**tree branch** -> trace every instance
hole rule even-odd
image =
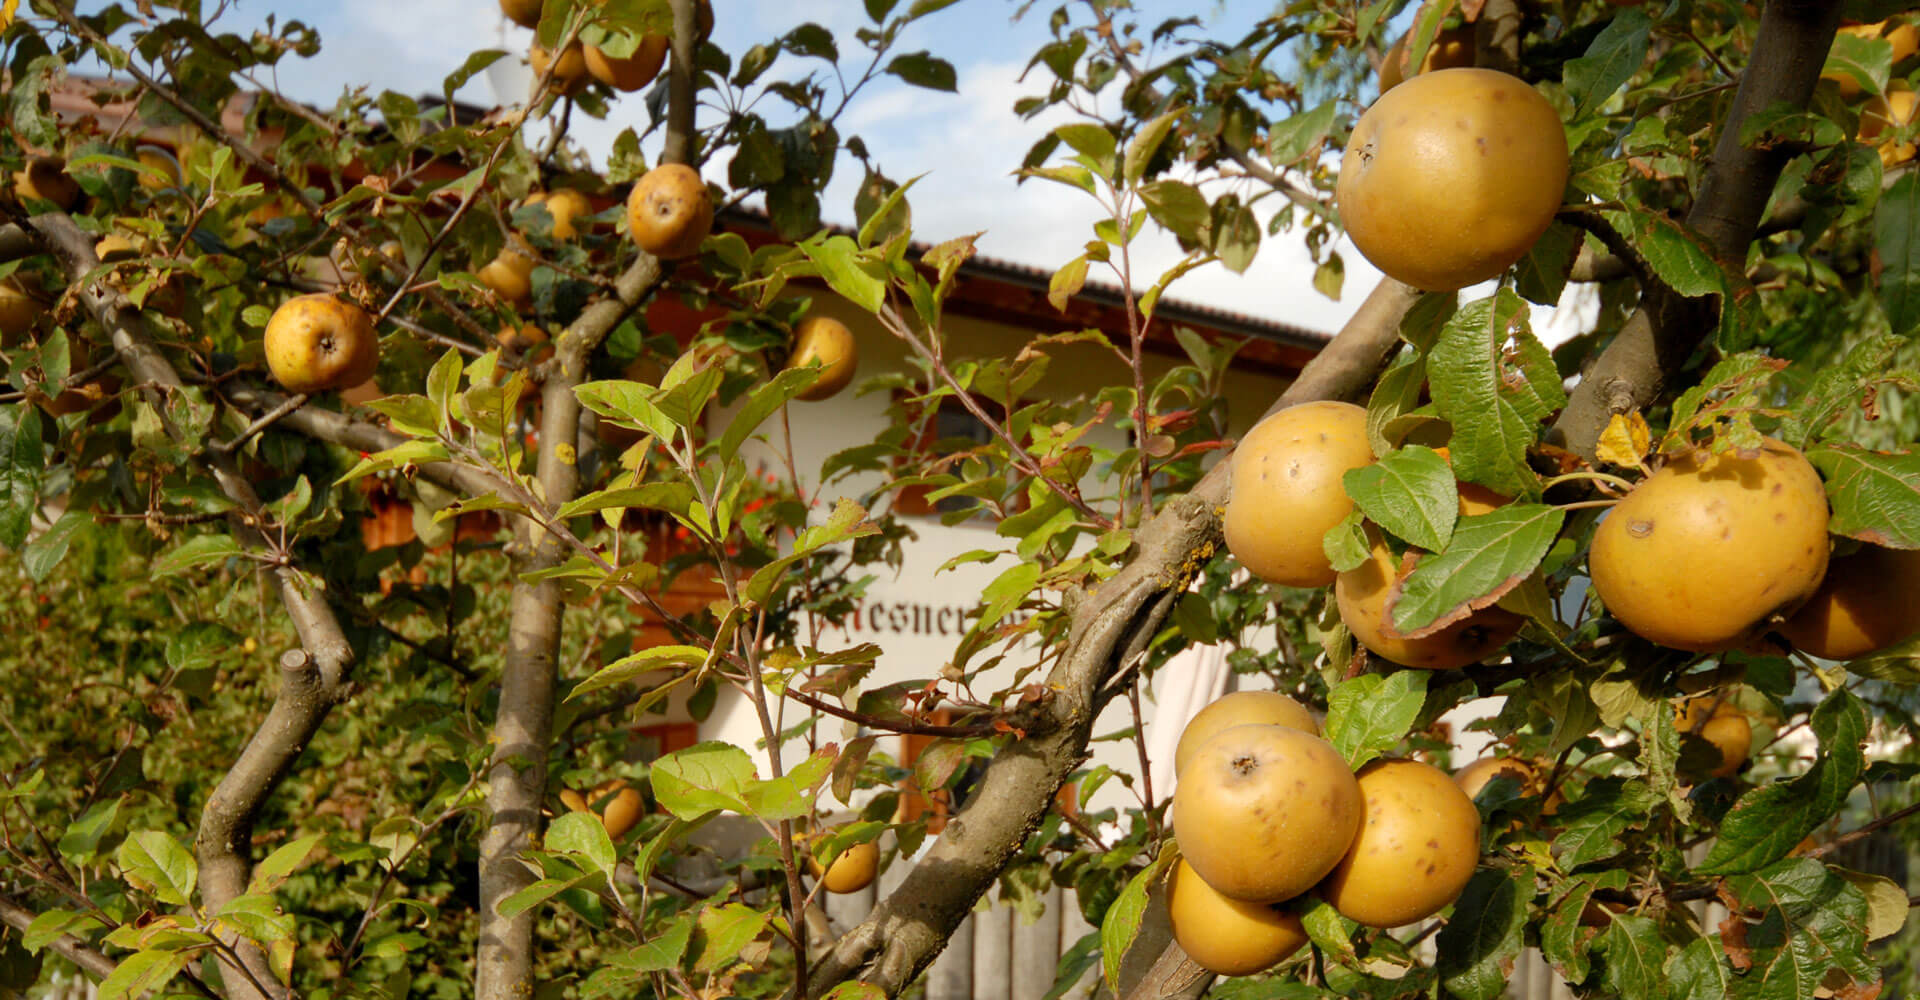
[[[318,731],[332,707],[348,699],[354,653],[334,613],[316,584],[282,558],[270,570],[303,647],[282,657],[282,681],[267,716],[204,804],[195,844],[204,906],[213,913],[248,890],[252,826],[265,802]],[[178,373],[153,342],[142,314],[128,303],[124,294],[105,281],[78,286],[98,264],[91,241],[64,213],[31,217],[28,224],[55,256],[94,321],[109,334],[115,350],[162,417],[168,432],[180,441],[182,434],[165,418],[170,397],[186,389]],[[262,531],[267,522],[259,498],[231,455],[203,449],[199,454],[221,490],[237,507],[231,521],[233,535],[247,548],[273,550]],[[246,964],[243,974],[230,977],[236,997],[265,996],[257,985],[275,982],[260,949],[230,933],[224,938]]]
[[[96,981],[102,980],[114,970],[117,964],[112,959],[69,934],[62,934],[48,945],[53,951],[72,962]],[[0,896],[0,921],[22,933],[31,926],[37,915],[11,898]]]
[[[1055,696],[1041,709],[1041,724],[1028,739],[1010,741],[995,754],[974,794],[900,884],[822,960],[808,993],[819,998],[840,982],[857,978],[895,996],[925,969],[1045,814],[1060,785],[1085,758],[1092,725],[1103,701],[1116,693],[1106,683],[1160,627],[1195,570],[1215,553],[1220,543],[1219,510],[1227,499],[1229,462],[1221,461],[1187,495],[1170,501],[1137,531],[1131,560],[1094,592],[1080,594],[1073,611],[1067,646],[1046,681]],[[1369,386],[1398,342],[1399,321],[1421,293],[1387,280],[1372,293],[1351,322],[1307,366],[1274,406],[1274,410],[1316,399],[1353,398]]]
[[[1753,52],[1686,223],[1702,236],[1728,274],[1743,275],[1746,251],[1755,235],[1779,172],[1795,151],[1783,146],[1750,147],[1740,144],[1740,131],[1751,116],[1779,103],[1806,107],[1838,24],[1840,6],[1820,0],[1771,0],[1763,9]],[[1711,299],[1685,299],[1670,290],[1656,285],[1644,288],[1640,306],[1583,378],[1549,435],[1549,440],[1592,460],[1599,437],[1613,413],[1650,407],[1714,328]],[[1749,287],[1732,294],[1752,294]]]
[[[489,819],[481,840],[479,864],[481,907],[475,1000],[522,1000],[534,992],[533,934],[538,908],[507,918],[498,914],[498,904],[531,883],[535,875],[521,858],[538,831],[547,782],[547,759],[552,740],[554,694],[564,594],[559,581],[523,582],[526,573],[561,565],[571,549],[531,519],[520,519],[515,529],[516,580],[510,596],[508,644],[494,734],[495,754],[489,768]],[[576,449],[582,409],[574,390],[585,381],[588,360],[609,334],[665,277],[664,263],[643,252],[616,282],[616,295],[591,304],[559,338],[543,384],[536,473],[544,502],[556,509],[579,494],[579,474]]]

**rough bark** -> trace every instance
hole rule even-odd
[[[205,803],[195,843],[203,907],[213,913],[246,892],[251,872],[251,834],[261,807],[321,726],[330,710],[349,697],[354,654],[334,613],[315,583],[290,565],[281,564],[269,571],[302,645],[281,659],[281,683],[267,716]],[[95,322],[109,334],[115,351],[137,382],[147,386],[148,399],[164,414],[167,396],[185,387],[178,373],[153,342],[141,313],[107,282],[95,282],[81,289],[78,297]],[[269,548],[260,530],[266,521],[260,500],[230,455],[202,449],[200,456],[224,494],[237,504],[230,528],[243,546],[257,551]],[[32,217],[28,224],[53,254],[70,282],[77,284],[98,264],[91,242],[63,213]],[[227,936],[248,968],[228,977],[230,994],[237,997],[279,996],[285,992],[274,983],[262,952],[232,935]]]
[[[1221,462],[1188,494],[1170,501],[1135,533],[1135,550],[1126,566],[1092,592],[1076,595],[1067,645],[1046,683],[1054,693],[1031,737],[1010,742],[993,757],[976,792],[900,884],[823,959],[809,986],[811,996],[822,996],[840,982],[856,978],[897,996],[939,953],[947,939],[1044,816],[1056,790],[1083,761],[1095,716],[1122,687],[1113,683],[1158,630],[1195,572],[1215,553],[1220,541],[1219,507],[1227,500],[1228,462]],[[1399,321],[1420,293],[1390,280],[1378,286],[1350,323],[1306,368],[1275,405],[1276,409],[1315,399],[1353,397],[1368,387],[1398,341]]]
[[[1742,275],[1746,256],[1781,170],[1798,150],[1784,146],[1753,148],[1740,144],[1740,132],[1750,116],[1780,103],[1806,107],[1838,24],[1840,5],[1817,0],[1773,0],[1763,9],[1754,48],[1686,222],[1707,244],[1728,274]],[[1648,407],[1661,397],[1670,380],[1714,330],[1714,302],[1683,297],[1654,283],[1644,288],[1639,308],[1587,372],[1555,424],[1548,440],[1591,459],[1600,436],[1613,414]]]
[[[521,857],[538,833],[547,780],[547,755],[551,743],[556,667],[564,607],[558,583],[515,583],[510,598],[510,632],[494,732],[494,754],[488,777],[489,822],[481,838],[479,866],[481,909],[476,988],[476,1000],[523,1000],[533,993],[533,932],[537,908],[508,919],[498,914],[497,905],[537,877]],[[560,337],[549,376],[543,384],[536,475],[544,503],[552,510],[578,495],[577,447],[581,410],[575,390],[585,379],[588,359],[621,320],[657,285],[663,275],[662,263],[644,253],[616,282],[616,296],[594,304]],[[571,551],[545,530],[522,519],[515,527],[516,570],[522,574],[559,565]]]

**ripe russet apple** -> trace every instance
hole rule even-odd
[[[0,280],[0,346],[10,346],[32,329],[37,318],[44,312],[44,308],[39,301],[22,289],[16,281],[11,278]]]
[[[1208,885],[1184,858],[1176,863],[1167,899],[1173,936],[1192,961],[1217,975],[1242,976],[1258,973],[1296,953],[1308,940],[1299,916],[1271,905],[1245,902],[1227,897]]]
[[[593,803],[604,801],[604,805],[598,814],[610,839],[617,840],[636,825],[644,813],[644,798],[638,790],[620,781],[603,782],[594,788],[591,799],[570,787],[559,792],[562,803],[571,811],[593,814]]]
[[[1275,903],[1294,897],[1320,881],[1345,856],[1363,816],[1360,789],[1342,756],[1320,737],[1281,725],[1246,725],[1224,730],[1202,745],[1183,771],[1172,808],[1174,831],[1184,857],[1207,884],[1228,897],[1246,902]]]
[[[556,60],[551,52],[537,42],[532,45],[529,54],[529,62],[536,80],[546,77],[551,66],[550,89],[555,93],[571,96],[578,93],[585,85],[589,77],[583,47],[576,41],[563,48]]]
[[[1920,633],[1920,550],[1904,550],[1864,544],[1859,550],[1831,560],[1821,584],[1812,597],[1777,630],[1799,650],[1824,659],[1846,661],[1892,645]]]
[[[500,7],[504,15],[514,22],[526,28],[537,28],[542,12],[543,0],[500,0]]]
[[[656,77],[664,62],[668,49],[668,37],[661,35],[646,35],[632,55],[625,57],[612,57],[593,45],[586,46],[584,51],[586,70],[595,79],[621,92],[635,92],[645,87]]]
[[[1337,205],[1348,234],[1366,259],[1392,278],[1425,291],[1449,291],[1496,277],[1526,254],[1551,223],[1562,202],[1569,162],[1565,131],[1553,106],[1520,78],[1490,70],[1458,67],[1421,74],[1384,93],[1356,124],[1342,161],[1336,191]]]
[[[1348,471],[1375,461],[1366,432],[1366,410],[1344,402],[1320,401],[1293,406],[1265,418],[1233,449],[1229,498],[1223,521],[1224,540],[1235,558],[1253,574],[1271,582],[1297,587],[1320,587],[1333,583],[1337,574],[1323,549],[1323,536],[1354,509],[1341,477]]]
[[[1724,778],[1734,776],[1745,763],[1751,751],[1752,737],[1751,724],[1743,713],[1726,699],[1711,694],[1687,699],[1676,710],[1676,727],[1684,736],[1690,734],[1706,740],[1718,752],[1718,762],[1705,769],[1705,776]]]
[[[1442,29],[1437,32],[1419,65],[1412,67],[1410,48],[1414,32],[1402,35],[1386,52],[1379,70],[1379,92],[1384,94],[1410,77],[1441,69],[1471,67],[1475,59],[1475,41],[1473,28],[1469,24]]]
[[[1697,652],[1716,652],[1739,647],[1770,628],[1773,616],[1792,613],[1816,591],[1826,571],[1829,551],[1827,498],[1817,472],[1797,450],[1771,438],[1754,454],[1692,452],[1672,460],[1646,479],[1608,512],[1596,531],[1588,562],[1594,589],[1610,613],[1632,632],[1661,645]]]
[[[35,156],[28,160],[26,168],[13,174],[15,195],[24,202],[28,199],[37,199],[52,202],[62,211],[69,211],[79,202],[82,192],[76,180],[66,172],[65,158],[55,156]]]
[[[872,840],[849,846],[824,867],[809,851],[805,855],[810,872],[828,892],[843,894],[857,892],[871,884],[877,875],[879,856],[878,844]]]
[[[1216,734],[1240,725],[1259,724],[1281,725],[1319,736],[1319,725],[1311,712],[1291,697],[1275,691],[1242,691],[1227,694],[1209,704],[1194,716],[1183,730],[1175,750],[1175,775],[1179,774],[1202,745]]]
[[[1472,801],[1444,771],[1413,760],[1379,760],[1362,767],[1357,780],[1364,803],[1365,819],[1350,849],[1319,889],[1320,895],[1345,917],[1372,928],[1398,927],[1430,916],[1456,901],[1474,872],[1479,858],[1480,817]]]
[[[525,203],[529,205],[544,205],[553,220],[549,232],[553,239],[560,240],[571,240],[577,237],[580,231],[574,220],[589,217],[593,214],[589,199],[579,191],[567,188],[561,188],[550,191],[534,192],[528,196]]]
[[[854,379],[858,364],[858,351],[852,332],[841,322],[829,316],[808,316],[795,327],[792,353],[787,368],[794,369],[817,367],[822,369],[818,379],[796,397],[808,401],[821,401],[835,396]]]
[[[136,150],[136,160],[150,169],[141,171],[138,176],[138,183],[149,190],[158,191],[182,185],[182,172],[179,160],[173,152],[162,146],[148,144],[139,146]]]
[[[627,216],[632,237],[642,249],[663,260],[682,258],[696,254],[712,227],[714,210],[711,194],[697,172],[685,164],[663,164],[652,169],[635,184],[628,199]]]
[[[264,336],[264,349],[268,366],[277,381],[290,392],[309,393],[354,386],[371,379],[378,362],[378,343],[370,316],[360,307],[323,292],[296,297],[282,304],[269,319]]]
[[[1405,666],[1433,670],[1448,670],[1463,667],[1490,657],[1516,635],[1524,622],[1523,618],[1496,605],[1481,609],[1433,634],[1417,638],[1407,637],[1393,628],[1388,609],[1389,598],[1406,574],[1401,572],[1401,563],[1376,527],[1370,524],[1365,527],[1372,547],[1367,562],[1337,575],[1334,594],[1341,618],[1359,642],[1376,655]]]
[[[526,304],[531,298],[531,276],[534,266],[532,259],[525,255],[512,249],[502,249],[493,260],[475,272],[477,278],[509,304],[518,306]]]

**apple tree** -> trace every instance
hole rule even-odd
[[[1898,996],[1913,960],[1874,941],[1912,941],[1907,887],[1851,865],[1861,844],[1913,838],[1920,520],[1914,140],[1917,29],[1898,2],[1294,1],[1232,39],[1102,0],[1052,9],[1014,114],[1066,117],[1012,169],[1100,208],[1084,252],[1053,273],[1056,302],[1100,277],[1123,288],[1128,328],[1036,338],[1014,357],[974,356],[949,339],[946,309],[974,238],[913,230],[911,185],[890,179],[842,119],[872,77],[952,90],[953,66],[899,40],[945,2],[869,0],[853,40],[808,22],[731,54],[705,37],[715,12],[692,0],[501,3],[539,36],[529,99],[468,121],[450,95],[506,52],[467,57],[438,103],[355,90],[321,110],[255,85],[322,41],[297,20],[242,37],[197,3],[114,4],[85,16],[59,0],[9,5],[0,308],[8,386],[0,408],[0,543],[10,552],[0,907],[9,988],[75,967],[109,995],[898,996],[988,892],[1026,904],[1054,884],[1099,928],[1061,962],[1060,989],[1094,973],[1118,996],[1499,997],[1528,948],[1582,997]],[[1153,916],[1182,853],[1167,790],[1085,762],[1103,708],[1127,704],[1144,764],[1143,690],[1182,649],[1226,643],[1234,669],[1325,713],[1320,734],[1274,738],[1334,760],[1330,789],[1450,764],[1446,713],[1483,696],[1503,699],[1481,728],[1511,768],[1470,794],[1443,780],[1433,794],[1474,830],[1430,845],[1465,864],[1432,906],[1389,918],[1348,902],[1346,873],[1234,911],[1299,930],[1271,968],[1216,981]],[[1234,348],[1175,332],[1189,357],[1163,374],[1145,363],[1161,296],[1202,265],[1245,274],[1280,235],[1305,239],[1321,292],[1362,302],[1269,412],[1337,402],[1365,456],[1330,471],[1315,519],[1239,485],[1238,462],[1221,388]],[[998,573],[948,659],[915,684],[867,684],[878,647],[825,641],[913,530],[894,502],[906,490],[965,499],[997,544],[966,556]],[[785,407],[830,378],[792,339],[826,289],[864,310],[907,350],[884,428],[816,471],[795,468]],[[729,689],[761,724],[756,746],[704,743],[626,766],[627,721]],[[763,203],[774,237],[660,238],[623,200],[666,169],[706,164],[727,181],[640,206],[702,232],[714,204]],[[885,838],[904,875],[861,924],[835,936],[818,918],[823,870]],[[117,73],[94,97],[179,136],[169,155],[52,109],[61,89],[102,63]],[[1080,399],[1033,394],[1056,353],[1091,341],[1131,376]],[[1316,559],[1310,586],[1268,583],[1225,513]],[[348,320],[314,327],[290,369],[263,340],[291,299],[314,294]],[[1472,139],[1398,174],[1392,128],[1418,120]],[[901,782],[970,792],[938,834],[896,810]],[[577,115],[633,122],[599,172],[568,133]],[[701,829],[726,819],[761,835],[693,880]],[[926,431],[943,401],[966,408],[990,436],[961,450]],[[691,572],[719,581],[706,607],[667,608],[658,584]],[[1482,274],[1495,223],[1542,189],[1547,201]],[[1134,806],[1082,814],[1056,793],[1122,783]],[[1141,265],[1148,227],[1176,238],[1185,257],[1160,274]],[[1356,843],[1393,818],[1378,791],[1347,809]],[[1419,665],[1420,647],[1477,628],[1471,658]],[[1534,310],[1558,303],[1580,330],[1549,350]],[[377,389],[358,383],[361,318],[378,333]],[[852,206],[821,204],[835,169],[863,171]],[[704,317],[692,334],[649,327],[661,302]],[[1519,144],[1491,92],[1550,130]],[[1389,59],[1398,116],[1366,121]],[[934,740],[907,770],[877,735]],[[1275,815],[1320,843],[1329,809]],[[1346,289],[1359,255],[1394,277]]]

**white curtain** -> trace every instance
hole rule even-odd
[[[1189,647],[1174,657],[1155,674],[1155,703],[1146,722],[1146,740],[1151,782],[1155,797],[1163,800],[1173,792],[1175,751],[1182,732],[1188,723],[1200,710],[1234,688],[1234,674],[1227,661],[1228,648],[1222,644]]]

